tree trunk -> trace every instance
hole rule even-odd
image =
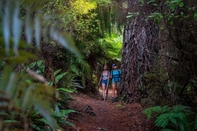
[[[139,12],[139,15],[135,15],[131,18],[130,18],[128,23],[125,27],[124,29],[124,33],[122,53],[122,64],[121,68],[122,72],[121,80],[121,85],[119,95],[123,96],[124,101],[128,102],[132,102],[137,100],[136,93],[137,95],[137,89],[144,86],[146,84],[142,76],[143,76],[144,73],[149,72],[154,69],[155,64],[156,60],[156,56],[159,51],[158,38],[158,28],[156,24],[153,20],[147,18],[154,10],[155,7],[150,4],[147,4],[147,0],[143,0],[146,2],[142,5],[141,0],[129,0],[128,2],[129,12],[136,14]]]

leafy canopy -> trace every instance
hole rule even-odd
[[[90,11],[96,8],[97,5],[96,2],[88,2],[85,0],[78,0],[74,1],[71,1],[70,3],[72,11],[73,11],[78,14],[82,15],[83,14],[88,14],[89,12]]]

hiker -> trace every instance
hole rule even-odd
[[[119,91],[120,82],[121,70],[117,68],[117,65],[116,64],[112,64],[112,69],[110,74],[112,81],[112,99],[115,99],[115,96],[116,98]]]
[[[101,77],[100,77],[98,85],[100,85],[101,82],[102,85],[102,100],[106,100],[107,98],[108,92],[108,88],[110,75],[110,71],[108,71],[107,67],[105,64],[104,69],[101,74]]]

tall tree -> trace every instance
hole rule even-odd
[[[155,7],[150,3],[148,3],[148,0],[138,0],[132,1],[134,0],[128,0],[128,12],[133,12],[128,14],[133,17],[128,18],[128,22],[124,29],[123,39],[122,58],[122,67],[121,65],[122,74],[121,79],[122,77],[121,88],[119,94],[123,95],[126,102],[131,102],[136,99],[135,98],[135,94],[137,90],[137,87],[141,87],[145,85],[145,81],[142,76],[144,73],[149,72],[154,68],[156,60],[156,58],[155,54],[158,53],[159,49],[158,38],[158,27],[154,20],[150,19],[147,19],[150,14],[154,11]]]

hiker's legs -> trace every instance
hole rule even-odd
[[[108,96],[108,86],[106,84],[106,100]]]
[[[106,84],[104,83],[102,83],[102,94],[103,100],[106,96],[106,90],[105,92],[106,88]]]
[[[117,90],[116,94],[118,95],[120,90],[120,82],[117,82],[116,85],[116,92]]]
[[[112,97],[116,98],[115,97],[116,84],[114,83],[112,83]]]

